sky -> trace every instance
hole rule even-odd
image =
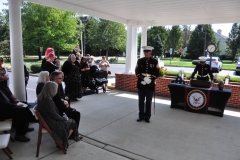
[[[226,23],[222,24],[212,24],[212,27],[215,32],[217,32],[218,29],[221,29],[222,31],[222,35],[226,35],[224,36],[228,37],[230,30],[231,32],[232,24],[234,23]],[[7,0],[0,0],[0,11],[3,9],[9,8],[7,6],[3,5],[3,3],[7,3]],[[197,25],[191,25],[191,29],[193,30],[196,26]]]

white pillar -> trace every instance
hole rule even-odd
[[[130,65],[131,59],[132,43],[132,25],[127,25],[127,37],[126,52],[126,60],[125,69],[125,73],[129,73],[131,69],[131,63]]]
[[[130,73],[135,74],[135,69],[137,61],[137,46],[138,38],[137,31],[138,27],[137,26],[133,26],[132,29],[132,45],[131,60],[130,64],[131,66]]]
[[[13,79],[11,80],[13,83],[13,94],[20,100],[24,101],[26,100],[25,83],[24,71],[23,54],[22,35],[21,13],[21,11],[20,6],[22,1],[23,0],[8,0],[9,4],[9,13],[10,33],[10,41],[11,61],[11,67],[12,75]]]
[[[142,29],[141,40],[140,53],[140,58],[144,57],[143,49],[141,47],[143,46],[147,46],[147,26],[143,26],[141,27]]]

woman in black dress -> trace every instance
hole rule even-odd
[[[43,71],[48,71],[50,75],[53,71],[58,70],[58,67],[53,63],[55,59],[55,55],[54,50],[53,48],[47,48],[46,53],[45,51],[45,56],[47,59],[45,63],[44,61],[43,68],[42,67]]]
[[[80,67],[79,62],[76,61],[76,58],[74,54],[70,54],[68,58],[64,63],[62,69],[63,72],[65,77],[64,76],[65,85],[66,83],[65,92],[66,95],[70,95],[70,98],[73,100],[77,100],[77,98],[81,98],[82,96],[81,84]]]
[[[83,93],[86,93],[86,89],[88,85],[88,73],[89,69],[90,69],[86,59],[87,58],[83,57],[81,59],[80,65],[81,73],[81,77],[82,87]]]

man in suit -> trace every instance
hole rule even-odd
[[[28,114],[28,108],[24,108],[23,105],[17,103],[20,101],[14,96],[7,85],[3,82],[5,73],[5,71],[4,69],[0,69],[0,105],[1,103],[0,110],[0,121],[2,121],[6,119],[12,118],[13,124],[13,128],[15,128],[16,132],[15,138],[14,139],[18,141],[25,142],[31,141],[30,140],[30,138],[26,137],[26,132],[29,132],[34,130],[34,128],[29,128],[28,125],[29,125],[28,120],[29,119]]]
[[[151,108],[152,98],[155,87],[155,80],[158,76],[159,77],[159,69],[158,61],[155,59],[151,57],[151,55],[153,47],[149,46],[142,46],[143,49],[145,57],[138,59],[137,65],[136,66],[135,73],[138,78],[137,85],[138,90],[139,108],[139,117],[137,120],[138,123],[144,119],[148,123],[150,123],[151,112]],[[144,113],[144,102],[146,98],[146,110]]]
[[[70,107],[69,103],[66,97],[63,92],[62,85],[61,86],[63,78],[62,72],[56,71],[55,71],[51,73],[50,80],[56,82],[58,85],[58,92],[53,98],[53,100],[59,111],[61,116],[63,116],[63,112],[65,112],[68,117],[74,120],[77,124],[79,126],[80,121],[80,117],[81,115],[79,111],[76,111],[76,109]]]

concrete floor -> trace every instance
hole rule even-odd
[[[44,134],[40,150],[39,159],[49,160],[50,159],[102,160],[114,160],[137,159],[148,160],[146,159],[167,160],[240,160],[240,114],[240,110],[227,108],[224,117],[219,117],[211,115],[199,114],[188,112],[182,110],[170,108],[170,99],[161,97],[156,97],[156,104],[155,115],[152,112],[151,123],[141,122],[136,122],[138,115],[138,109],[137,94],[123,91],[113,90],[106,92],[83,97],[82,99],[76,102],[72,102],[70,105],[80,111],[82,116],[80,124],[79,131],[84,137],[82,141],[78,142],[70,141],[71,144],[66,155],[56,148],[54,142],[48,134]],[[26,143],[16,142],[10,142],[9,146],[13,152],[13,158],[23,160],[35,159],[38,127],[37,123],[31,124],[36,130],[27,134],[32,140]],[[8,159],[3,152],[0,152],[0,160]]]

